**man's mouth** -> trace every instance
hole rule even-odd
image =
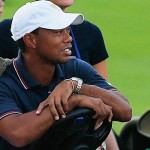
[[[63,54],[67,56],[70,56],[72,53],[70,49],[67,48],[63,50]]]

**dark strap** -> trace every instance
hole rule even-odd
[[[72,36],[75,49],[76,55],[77,58],[80,59],[81,59],[81,58],[78,47],[76,41],[74,34],[71,27],[70,28],[71,36]]]

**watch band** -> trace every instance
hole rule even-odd
[[[69,78],[73,81],[76,81],[77,83],[76,89],[75,89],[74,93],[77,93],[78,94],[82,86],[83,82],[83,80],[82,79],[75,77],[71,77],[73,78]]]

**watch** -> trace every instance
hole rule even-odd
[[[83,80],[82,79],[75,77],[71,77],[73,78],[69,78],[73,81],[76,81],[77,83],[76,89],[75,89],[74,93],[77,93],[78,94],[82,86],[83,82]]]

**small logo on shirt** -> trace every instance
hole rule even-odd
[[[48,91],[49,94],[51,94],[51,91]]]

